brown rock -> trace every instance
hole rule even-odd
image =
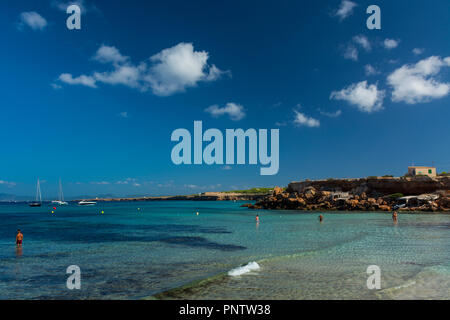
[[[303,193],[305,198],[309,200],[310,199],[314,198],[317,193],[317,190],[313,187],[308,187],[307,189],[306,187]]]
[[[358,200],[350,199],[348,200],[346,200],[346,204],[348,209],[354,209],[359,203],[359,201]]]
[[[326,191],[320,191],[319,194],[321,197],[330,197],[331,193],[332,192]]]
[[[446,208],[450,208],[450,197],[441,197],[437,202],[439,203],[441,207]]]
[[[283,192],[282,188],[281,188],[277,186],[273,189],[273,195],[275,196],[281,194]]]

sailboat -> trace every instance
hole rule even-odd
[[[31,207],[40,207],[42,203],[42,200],[40,186],[39,178],[37,181],[37,185],[36,198],[34,202],[30,202],[29,205]]]
[[[59,185],[58,200],[54,200],[51,202],[60,205],[68,205],[68,203],[64,201],[64,195],[63,195],[61,179],[59,179]]]

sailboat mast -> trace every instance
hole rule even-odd
[[[59,199],[60,201],[64,201],[64,197],[62,187],[61,179],[59,179]]]
[[[36,202],[37,202],[41,203],[42,201],[40,186],[40,182],[38,177],[37,184],[36,198]]]

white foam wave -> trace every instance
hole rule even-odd
[[[239,276],[246,273],[260,269],[260,267],[257,263],[253,261],[243,266],[238,267],[231,270],[228,273],[229,276]]]

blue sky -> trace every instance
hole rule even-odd
[[[2,68],[0,135],[2,140],[0,163],[0,193],[32,195],[37,177],[43,180],[42,189],[44,198],[56,197],[58,177],[62,179],[66,195],[96,194],[135,195],[180,194],[261,186],[285,185],[294,180],[391,174],[404,175],[408,165],[436,165],[439,171],[450,171],[450,106],[450,4],[447,0],[423,1],[229,1],[75,1],[82,7],[81,30],[67,30],[67,1],[43,0],[39,1],[3,1],[0,5],[0,34],[6,41],[0,52]],[[202,120],[204,128],[280,129],[280,169],[276,176],[260,176],[259,165],[176,166],[172,163],[170,134],[177,128],[186,128],[192,132],[194,120]],[[381,30],[368,30],[366,8],[375,3],[381,8]]]

